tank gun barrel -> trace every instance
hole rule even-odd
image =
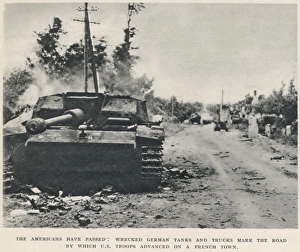
[[[74,125],[77,125],[85,121],[85,116],[84,112],[80,109],[73,109],[65,112],[64,115],[59,116],[47,119],[38,118],[34,118],[30,120],[26,123],[26,129],[28,133],[33,134],[38,134],[43,132],[49,127],[53,125],[56,125],[66,123],[70,123]]]

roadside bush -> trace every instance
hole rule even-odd
[[[282,136],[282,137],[277,139],[280,143],[288,145],[295,146],[297,147],[298,145],[298,136],[296,135],[291,135],[289,136]]]
[[[167,122],[163,122],[163,126],[165,131],[166,137],[168,137],[172,136],[177,133],[183,130],[186,126],[185,124],[171,123]]]
[[[7,75],[4,76],[3,81],[3,93],[4,97],[3,101],[4,105],[12,110],[16,108],[18,104],[19,98],[28,88],[30,84],[32,84],[34,80],[32,72],[28,71],[29,70],[14,69],[12,72]]]
[[[8,107],[7,106],[3,106],[3,124],[4,124],[9,121],[9,120],[14,114],[12,110]]]
[[[175,116],[171,117],[166,118],[166,122],[171,123],[179,123],[179,121],[177,117]]]

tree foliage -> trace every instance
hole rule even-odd
[[[290,80],[290,82],[288,87],[286,91],[286,86],[284,82],[282,82],[282,87],[278,90],[273,90],[271,94],[267,97],[264,95],[260,95],[258,98],[258,103],[253,106],[256,112],[256,113],[282,115],[287,124],[291,124],[298,119],[297,112],[298,94],[295,85],[295,80],[294,78]],[[239,101],[237,104],[241,107],[242,105],[251,104],[250,100],[253,98],[249,95],[246,95],[244,100]]]
[[[172,116],[176,118],[178,122],[182,122],[187,119],[190,118],[191,114],[196,112],[200,112],[202,108],[202,103],[198,102],[191,103],[189,102],[185,102],[181,101],[179,102],[176,96],[173,96],[168,99],[157,97],[154,96],[154,92],[150,91],[145,95],[146,101],[147,99],[148,108],[151,114],[162,115],[166,117],[172,117]]]
[[[110,61],[106,51],[107,47],[107,42],[103,37],[94,43],[93,50],[97,70],[100,74],[100,84],[104,86],[107,92],[115,93],[127,95],[129,94],[142,96],[151,89],[153,83],[153,79],[149,79],[145,74],[140,77],[134,77],[133,71],[133,67],[137,62],[140,57],[131,53],[139,47],[132,47],[132,40],[137,33],[137,28],[132,25],[132,17],[140,12],[144,8],[143,4],[134,3],[128,5],[127,12],[128,10],[127,26],[124,30],[124,41],[119,45],[114,50]],[[54,18],[53,24],[42,32],[36,33],[39,47],[36,53],[38,58],[38,62],[45,70],[48,75],[53,78],[57,78],[66,82],[72,82],[73,78],[79,75],[83,76],[84,62],[84,46],[82,41],[76,42],[69,46],[61,45],[59,40],[62,35],[66,34],[62,27],[62,21],[58,18]],[[90,70],[88,77],[92,75]]]
[[[19,98],[26,91],[30,84],[32,84],[34,80],[32,73],[26,69],[23,70],[19,69],[14,69],[11,73],[6,76],[4,76],[3,84],[4,102],[4,106],[5,106],[12,109],[16,108],[18,104]]]
[[[76,42],[68,46],[64,45],[61,45],[59,40],[61,36],[67,34],[62,27],[62,21],[58,18],[54,18],[53,24],[42,32],[36,32],[38,47],[36,54],[38,59],[37,62],[43,67],[45,71],[50,77],[59,79],[67,82],[73,81],[73,78],[78,77],[78,75],[83,75],[84,61],[84,45],[82,41]],[[108,61],[106,50],[107,48],[107,41],[102,37],[93,45],[93,49],[95,57],[96,68],[101,72]],[[89,58],[87,63],[91,63],[91,59]],[[88,72],[90,77],[92,72]],[[36,64],[32,64],[33,67]]]
[[[284,94],[285,89],[285,85],[286,84],[282,83],[282,87],[277,91],[278,90],[273,90],[272,94],[266,98],[261,99],[257,105],[255,106],[258,111],[265,114],[273,114],[280,115],[280,113],[289,125],[297,119],[297,92],[294,83],[294,79],[292,79],[288,88],[287,94]]]
[[[39,46],[36,54],[38,58],[38,62],[45,68],[46,73],[53,75],[59,75],[63,74],[63,66],[65,60],[63,56],[59,51],[62,50],[62,46],[60,45],[59,40],[61,34],[67,34],[62,29],[62,21],[58,18],[55,17],[53,21],[53,25],[48,27],[44,32],[35,32],[37,37],[37,42]]]
[[[28,87],[33,83],[34,79],[34,78],[31,72],[26,69],[22,70],[23,69],[14,69],[12,72],[7,75],[4,76],[3,81],[3,93],[4,97],[3,102],[3,115],[4,123],[6,123],[9,119],[15,112],[18,109],[19,97],[24,94]]]
[[[132,47],[132,40],[137,33],[138,29],[131,24],[133,14],[137,14],[144,8],[145,8],[143,4],[134,3],[130,4],[129,2],[127,9],[128,14],[127,19],[127,27],[123,30],[124,34],[124,40],[121,44],[117,46],[112,55],[113,61],[113,65],[116,73],[116,77],[117,83],[111,84],[105,87],[110,91],[114,92],[122,90],[127,86],[131,85],[130,92],[132,94],[142,95],[151,88],[153,80],[149,80],[145,75],[136,79],[132,75],[133,67],[141,57],[133,54],[133,51],[138,49],[138,47]]]
[[[127,6],[127,23],[124,31],[124,39],[122,43],[117,45],[110,58],[107,54],[107,42],[103,37],[97,40],[93,37],[95,41],[93,49],[97,71],[100,73],[99,78],[102,85],[104,85],[107,91],[118,94],[142,96],[148,100],[148,105],[151,114],[158,114],[167,116],[171,116],[172,112],[174,116],[179,118],[180,122],[186,119],[193,113],[200,110],[202,105],[201,103],[187,103],[179,102],[175,96],[170,99],[164,99],[159,97],[155,97],[153,88],[154,78],[148,78],[146,74],[139,76],[134,75],[134,67],[140,58],[133,52],[137,52],[138,48],[132,44],[134,39],[139,30],[132,24],[133,16],[138,14],[145,8],[143,3],[129,3]],[[62,36],[68,34],[63,28],[63,23],[60,19],[55,17],[52,24],[47,27],[44,31],[39,32],[35,32],[38,46],[36,52],[37,59],[27,58],[27,65],[32,69],[40,66],[50,78],[54,79],[58,79],[64,82],[70,82],[79,75],[83,76],[84,62],[84,45],[82,40],[75,42],[70,45],[62,45],[60,41]],[[12,107],[17,106],[18,98],[28,87],[33,80],[33,72],[17,70],[5,79],[5,103]]]

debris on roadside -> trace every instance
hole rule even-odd
[[[38,208],[36,204],[34,199],[29,199],[31,206],[35,209],[37,209]]]
[[[90,200],[90,197],[88,196],[69,196],[61,199],[63,200],[63,201],[67,203],[75,203],[77,202]]]
[[[23,201],[27,201],[27,195],[22,193],[17,193],[19,194],[11,194],[10,198],[22,199]]]
[[[228,153],[229,155],[229,151],[224,151],[226,152],[213,153],[214,156],[219,156],[221,158],[225,158],[229,157]]]
[[[243,139],[239,139],[239,141],[253,141],[253,139],[251,138],[241,138]]]
[[[113,186],[106,186],[106,187],[102,189],[102,193],[105,194],[111,194],[115,192],[113,189]]]
[[[290,162],[289,165],[298,165],[298,163],[294,162]]]
[[[244,177],[241,179],[246,180],[263,180],[267,178],[265,177]]]
[[[41,212],[38,210],[28,210],[27,213],[30,214],[35,215],[33,214],[38,214]]]
[[[41,196],[37,195],[26,195],[26,201],[28,197],[29,200],[34,200],[35,201]]]
[[[169,175],[172,177],[180,178],[185,179],[194,178],[194,176],[188,173],[186,169],[172,168],[171,168],[167,171],[169,171]]]
[[[231,218],[228,219],[220,221],[222,222],[220,223],[226,223],[231,221]]]
[[[192,178],[195,176],[192,176],[192,175],[188,173],[186,169],[182,169],[184,170],[180,170],[179,177],[182,178]]]
[[[60,189],[58,196],[59,197],[61,197],[63,195],[63,191],[61,190]]]
[[[113,195],[109,195],[106,197],[110,200],[115,201],[117,199],[117,195],[115,194]]]
[[[181,182],[187,184],[191,184],[191,182],[186,180],[182,180]]]
[[[40,197],[35,200],[35,204],[37,207],[37,208],[41,207],[46,206],[48,202],[46,197],[44,195],[40,195]]]
[[[127,225],[127,227],[133,227],[135,225],[131,222],[130,221]]]
[[[157,215],[153,218],[157,219],[160,219],[165,218],[163,216],[158,214],[159,215]]]
[[[209,188],[210,186],[209,185],[205,185],[201,184],[201,188],[200,186],[199,190],[204,190]]]
[[[30,190],[35,194],[39,194],[42,192],[36,187],[30,188]]]
[[[285,175],[289,177],[298,178],[298,173],[296,172],[292,172],[284,168],[283,167],[283,171]]]
[[[27,215],[27,211],[22,209],[14,209],[16,210],[12,210],[10,213],[10,216],[13,217],[25,215]]]
[[[173,168],[169,170],[171,176],[174,175],[172,176],[177,175],[180,173],[180,170],[177,168]]]
[[[92,196],[92,200],[96,203],[101,204],[108,204],[109,202],[109,200],[101,196],[97,196],[99,195],[95,196]]]
[[[282,160],[286,158],[283,156],[275,156],[270,158],[272,159],[270,160]]]
[[[84,206],[84,210],[91,210],[96,212],[100,212],[102,210],[102,206],[100,205],[93,204],[91,201],[87,201],[83,203],[82,206]]]
[[[78,222],[80,227],[81,226],[87,226],[87,225],[92,223],[91,219],[88,218],[84,215],[78,213],[74,216],[74,220],[75,218]]]
[[[51,196],[45,193],[42,193],[38,188],[32,187],[27,186],[25,189],[26,193],[21,193],[13,194],[9,197],[14,198],[22,201],[21,205],[22,205],[28,209],[20,209],[12,210],[10,214],[11,217],[19,216],[24,215],[35,215],[48,213],[53,211],[56,216],[63,216],[67,214],[67,212],[73,209],[77,211],[78,209],[82,208],[83,211],[93,211],[97,214],[101,213],[102,208],[101,204],[107,204],[118,201],[118,193],[114,191],[112,187],[107,187],[91,196],[70,196],[63,197],[63,192],[61,189],[56,195],[58,196]],[[81,214],[77,214],[73,217],[79,222],[79,226],[86,226],[92,223],[91,219]]]
[[[51,211],[46,207],[41,207],[39,208],[40,212],[41,212],[45,213]]]

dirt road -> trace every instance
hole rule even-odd
[[[31,209],[31,205],[19,196],[9,194],[4,196],[4,225],[8,227],[80,227],[78,220],[80,216],[88,218],[89,222],[81,225],[89,228],[106,227],[161,228],[262,228],[266,229],[277,228],[297,228],[297,149],[277,144],[265,138],[253,139],[253,141],[241,141],[249,139],[241,138],[241,133],[234,129],[227,132],[213,132],[213,125],[186,125],[183,130],[176,134],[167,137],[164,148],[165,181],[158,193],[125,194],[115,193],[107,196],[106,200],[97,203],[98,208],[92,207],[82,200],[71,203],[69,208],[61,209],[56,208],[34,215],[10,215],[11,211],[17,209]]]
[[[257,139],[252,142],[240,140],[247,140],[239,137],[239,132],[235,130],[231,130],[231,132],[214,132],[211,125],[200,127],[193,125],[167,141],[166,148],[169,149],[168,154],[168,160],[178,166],[182,163],[175,161],[186,158],[195,163],[187,168],[194,172],[205,167],[214,173],[204,179],[199,180],[207,186],[209,184],[209,189],[198,194],[199,199],[202,196],[212,197],[205,202],[202,198],[200,205],[206,205],[206,211],[203,211],[201,218],[204,222],[198,224],[210,227],[230,227],[234,228],[238,227],[249,228],[297,228],[297,181],[296,176],[297,168],[291,160],[296,153],[291,149],[283,153],[283,146],[277,145],[268,145],[270,139]],[[286,158],[282,160],[272,159],[282,155]],[[217,218],[209,220],[212,214]],[[192,200],[190,204],[195,205]],[[197,188],[197,184],[193,187]]]

